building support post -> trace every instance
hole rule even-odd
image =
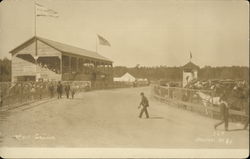
[[[61,81],[63,78],[63,70],[62,66],[63,66],[62,53],[59,57],[60,71],[61,77]]]
[[[77,56],[76,61],[76,72],[78,72],[79,68],[78,69],[79,65],[78,67],[79,63],[79,58]]]
[[[71,75],[72,72],[71,59],[71,56],[67,56],[69,57],[69,71]]]

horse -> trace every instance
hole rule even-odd
[[[208,116],[208,111],[207,107],[209,104],[209,103],[213,105],[219,105],[221,104],[220,97],[213,97],[200,91],[197,91],[196,93],[202,100],[203,106],[205,107],[205,111]]]

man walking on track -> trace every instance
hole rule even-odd
[[[221,118],[221,122],[220,122],[216,124],[215,125],[214,127],[215,129],[220,125],[224,123],[225,123],[225,130],[228,131],[228,125],[229,111],[229,107],[227,101],[226,103],[227,97],[226,98],[227,94],[225,90],[224,90],[221,97],[220,98],[220,103],[221,101],[220,108]]]
[[[147,108],[149,105],[148,99],[146,97],[143,92],[139,95],[141,95],[141,101],[139,106],[138,109],[142,106],[141,112],[140,113],[139,118],[141,118],[144,112],[146,114],[146,118],[149,118],[149,114],[148,113]]]

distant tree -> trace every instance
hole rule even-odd
[[[0,59],[0,82],[4,82],[11,81],[11,60],[10,60],[6,58],[2,59]]]

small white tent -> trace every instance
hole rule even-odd
[[[137,79],[136,78],[132,76],[132,75],[127,72],[127,74],[126,72],[123,76],[119,77],[115,77],[114,80],[115,81],[129,82],[133,82]]]

